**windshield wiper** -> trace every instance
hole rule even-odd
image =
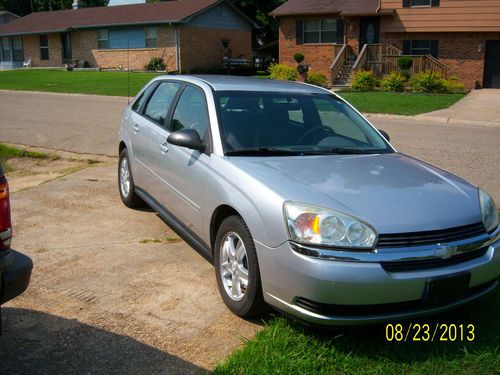
[[[225,154],[227,156],[295,156],[302,155],[302,152],[295,151],[286,149],[265,147],[260,147],[258,148],[249,148],[226,151]]]
[[[382,152],[379,150],[371,150],[343,148],[333,148],[331,149],[327,149],[320,151],[323,152],[333,154],[346,154],[344,155],[351,154],[376,154]]]

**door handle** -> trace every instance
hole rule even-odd
[[[160,149],[162,154],[165,155],[169,150],[167,146],[167,142],[166,142],[162,144],[160,144]]]
[[[139,132],[139,126],[138,124],[134,124],[133,126],[133,130],[134,134],[140,133]]]

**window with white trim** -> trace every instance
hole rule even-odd
[[[430,7],[431,5],[431,0],[411,0],[411,6],[413,7],[426,6]]]
[[[49,52],[48,39],[48,35],[41,35],[39,36],[40,42],[40,59],[43,60],[49,60]]]

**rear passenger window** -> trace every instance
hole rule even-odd
[[[203,139],[209,124],[208,110],[203,92],[191,86],[187,86],[184,90],[179,100],[172,119],[171,130],[173,132],[185,128],[191,128],[198,132],[201,139]]]
[[[153,121],[163,126],[168,112],[174,98],[180,85],[174,82],[162,82],[158,87],[151,97],[144,111],[144,115]]]
[[[151,93],[157,86],[157,81],[146,88],[132,105],[132,110],[136,112],[139,112],[145,102]]]

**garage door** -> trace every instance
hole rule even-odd
[[[484,88],[500,88],[500,41],[487,41],[486,44],[485,69],[484,78]]]

